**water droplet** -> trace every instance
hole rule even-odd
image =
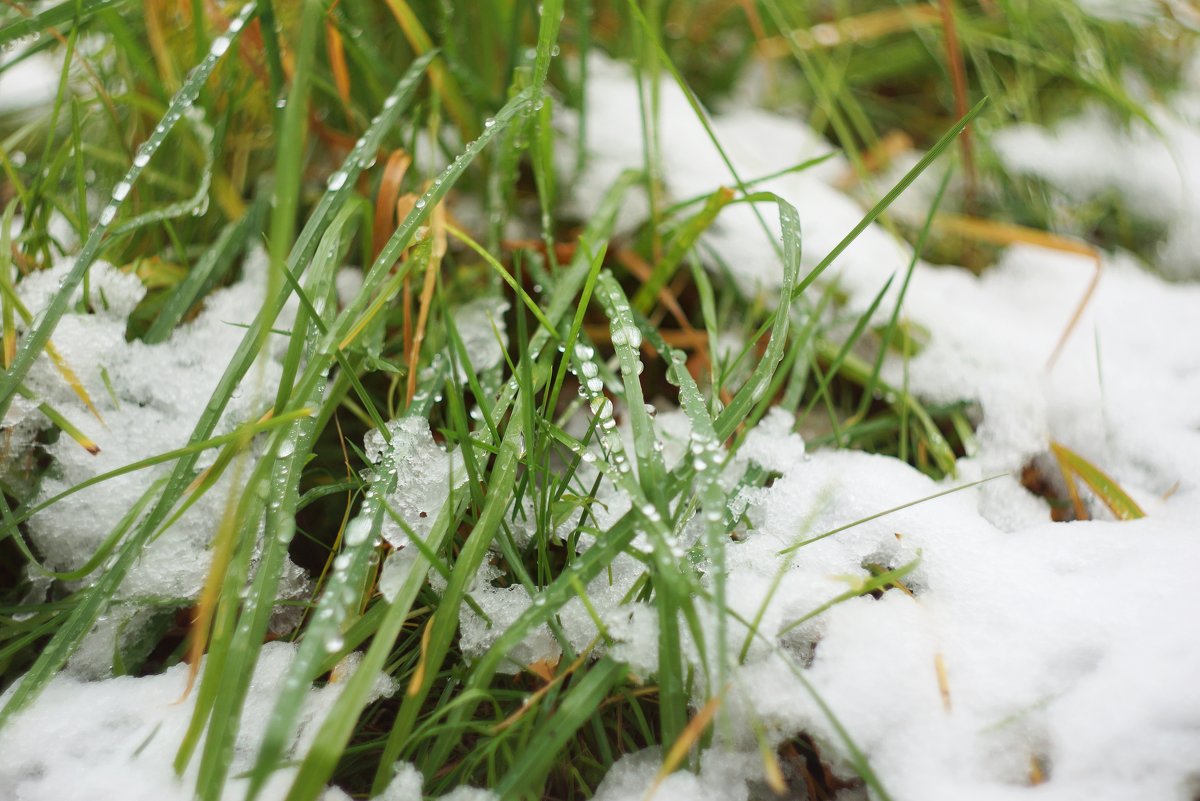
[[[358,517],[348,524],[345,531],[344,538],[346,545],[350,547],[358,546],[367,540],[370,535],[372,526],[369,519],[362,517]]]
[[[291,456],[295,451],[295,447],[296,443],[291,439],[285,439],[278,448],[277,455],[280,458],[286,458]]]
[[[485,129],[490,129],[495,125],[496,121],[492,118],[487,118],[484,122]]]
[[[140,149],[135,156],[133,163],[137,168],[144,168],[148,163],[150,159],[150,154],[144,149]]]
[[[230,37],[225,36],[220,36],[212,41],[211,53],[216,57],[222,56],[228,49],[231,43]]]
[[[327,186],[330,191],[338,191],[345,185],[348,179],[347,172],[339,170],[330,176]]]
[[[418,198],[414,205],[416,209],[424,209],[427,203],[426,198],[422,197]]]
[[[326,639],[324,646],[326,651],[331,654],[340,651],[345,645],[344,639],[338,633]]]

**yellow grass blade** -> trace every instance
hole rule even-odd
[[[1129,520],[1143,518],[1146,514],[1138,505],[1113,479],[1077,453],[1057,442],[1051,442],[1050,448],[1061,470],[1079,519],[1088,519],[1074,482],[1076,478],[1080,479],[1095,493],[1116,518],[1123,520]]]
[[[643,801],[650,801],[664,780],[679,767],[689,752],[698,742],[711,723],[722,702],[721,696],[713,696],[700,710],[685,727],[666,755],[662,765]]]
[[[934,663],[938,686],[944,710],[949,713],[952,708],[948,675],[943,654],[940,652],[936,652],[934,658]]]
[[[441,97],[449,113],[462,132],[465,140],[474,139],[478,132],[468,110],[468,106],[454,78],[449,72],[440,57],[431,64],[429,71],[430,80],[434,89]],[[432,41],[406,0],[384,0],[399,24],[409,44],[418,56],[423,55],[433,47]]]
[[[436,613],[430,615],[430,617],[422,634],[420,648],[420,657],[407,689],[407,695],[411,697],[419,694],[424,682],[428,652],[432,629],[436,619]]]
[[[805,51],[828,49],[847,44],[859,44],[871,42],[892,34],[940,24],[941,18],[939,10],[929,3],[900,8],[880,10],[847,17],[831,22],[818,24],[806,30],[798,30],[791,33],[795,45]],[[783,58],[791,56],[791,47],[784,36],[776,36],[760,41],[759,52],[769,58]]]

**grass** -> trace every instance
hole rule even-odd
[[[690,764],[752,638],[768,638],[726,610],[722,555],[739,515],[718,479],[748,431],[775,405],[796,413],[810,442],[892,453],[941,479],[973,445],[969,407],[933,407],[881,379],[881,363],[919,349],[919,333],[879,295],[869,313],[846,321],[837,287],[821,274],[868,224],[881,221],[923,251],[978,262],[979,248],[939,233],[934,216],[946,210],[1052,229],[1052,203],[1037,186],[1006,177],[978,140],[1008,119],[1048,122],[1095,102],[1134,120],[1146,116],[1119,76],[1134,67],[1157,87],[1176,81],[1184,46],[1086,17],[1068,1],[952,3],[958,58],[948,58],[940,8],[921,3],[735,4],[712,2],[487,2],[471,8],[436,2],[203,4],[55,3],[36,14],[10,3],[0,17],[0,44],[66,53],[59,94],[48,108],[0,119],[0,204],[25,222],[13,241],[3,228],[4,358],[0,411],[10,407],[98,259],[136,271],[151,290],[130,319],[128,336],[159,344],[237,272],[251,245],[265,239],[270,264],[267,298],[183,447],[93,479],[96,484],[164,462],[173,466],[85,564],[46,574],[60,581],[42,603],[25,600],[40,564],[25,535],[26,520],[63,496],[38,501],[39,454],[6,453],[0,569],[0,687],[26,676],[0,710],[0,726],[36,698],[103,614],[143,548],[225,473],[240,487],[213,528],[212,562],[202,595],[185,603],[189,632],[155,631],[150,647],[119,655],[118,672],[150,674],[187,658],[195,669],[195,711],[174,768],[197,766],[197,797],[221,798],[249,687],[288,556],[319,577],[252,770],[249,799],[282,763],[299,766],[288,799],[315,799],[330,780],[361,796],[384,789],[397,759],[414,762],[432,793],[467,783],[494,788],[505,798],[587,798],[621,753],[660,744],[674,768]],[[673,207],[661,192],[655,74],[681,83],[701,120],[752,65],[763,71],[767,102],[810,108],[810,122],[846,153],[868,198],[861,223],[809,273],[801,273],[799,218],[785,200],[755,190],[753,177]],[[643,81],[644,169],[621,177],[591,220],[564,219],[561,200],[572,184],[554,151],[583,154],[552,127],[555,105],[579,106],[591,50],[634,60]],[[363,459],[362,435],[395,417],[419,417],[462,456],[468,480],[453,489],[391,598],[376,591],[393,471]],[[574,648],[556,617],[622,556],[643,567],[629,595],[654,604],[660,629],[657,675],[637,678],[611,657],[590,654],[611,639],[603,626],[587,649]],[[730,203],[776,203],[784,287],[777,298],[744,297],[712,264],[701,237]],[[458,617],[485,562],[535,601],[476,661],[459,649]],[[925,223],[910,232],[888,207],[933,162],[961,159],[956,144],[968,125],[975,134],[979,192],[941,189]],[[506,297],[508,345],[502,365],[475,372],[452,309],[476,296]],[[235,390],[274,336],[287,343],[273,403],[226,435],[216,427]],[[301,698],[352,650],[364,660],[304,753],[287,755]],[[647,397],[677,400],[695,432],[688,458],[668,471]],[[69,252],[76,262],[43,315],[25,320],[12,287]],[[874,185],[886,135],[900,129],[928,153],[895,187]],[[1147,251],[1153,243],[1116,208],[1104,208],[1073,232]],[[542,624],[560,636],[561,661],[506,673],[509,651]],[[615,234],[616,211],[635,193],[648,193],[650,214],[632,238]],[[602,482],[631,499],[630,511],[602,530],[593,511]],[[820,699],[865,785],[888,797],[853,738]],[[335,275],[346,262],[365,265],[363,287],[343,309],[335,301]],[[47,429],[87,440],[60,412],[42,403]],[[452,216],[463,197],[485,210],[478,231]],[[678,547],[679,531],[699,513],[704,535],[691,551]],[[748,342],[739,355],[719,357],[717,335],[732,330]],[[393,698],[369,700],[379,671],[402,688]],[[846,598],[899,581],[910,565],[869,580]],[[716,642],[697,666],[685,658],[685,640]],[[510,219],[538,230],[529,243],[504,239]],[[777,758],[761,733],[765,777],[781,782]],[[290,328],[278,330],[279,311],[293,295],[301,308]],[[614,400],[624,405],[633,449],[615,431]],[[74,248],[50,224],[61,216],[82,244]],[[513,533],[522,514],[534,520],[527,546]],[[425,172],[430,149],[448,159],[444,172]],[[763,485],[771,477],[751,469],[738,486]],[[216,450],[219,458],[202,472],[200,455]],[[727,649],[727,632],[747,647]]]

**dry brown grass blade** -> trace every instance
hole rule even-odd
[[[951,697],[947,670],[943,654],[939,651],[934,654],[934,664],[940,696],[944,710],[948,713],[952,711]]]
[[[351,86],[348,66],[346,60],[343,40],[334,20],[330,18],[325,22],[327,52],[335,88],[342,103],[348,119],[350,117],[351,93]]]
[[[1086,243],[1068,237],[1013,224],[951,214],[940,214],[935,219],[935,224],[940,230],[967,238],[999,245],[1022,243],[1087,257],[1093,261],[1096,270],[1054,348],[1045,366],[1047,372],[1052,369],[1091,300],[1100,280],[1102,269],[1102,259],[1098,249]]]
[[[955,107],[955,117],[960,120],[969,113],[969,105],[966,72],[955,21],[953,0],[939,0],[939,9],[942,25],[943,39],[948,67],[951,75]],[[973,207],[976,194],[977,179],[974,161],[970,126],[965,126],[962,131],[959,140],[966,179],[964,205],[968,210]]]
[[[440,95],[448,113],[463,134],[464,140],[474,139],[478,134],[477,125],[469,111],[469,107],[456,81],[440,57],[429,66],[429,78],[435,92]],[[385,0],[386,4],[401,28],[405,38],[418,56],[423,55],[433,47],[432,40],[406,0]]]
[[[859,44],[871,42],[892,34],[929,26],[941,24],[941,13],[933,5],[926,3],[906,7],[868,12],[813,26],[806,30],[796,30],[791,33],[794,45],[803,50],[829,49],[846,44]],[[791,46],[783,36],[774,36],[759,43],[759,50],[769,58],[790,58],[792,54]]]
[[[551,670],[549,677],[536,665],[530,665],[529,669],[544,680],[545,684],[527,698],[520,708],[492,728],[492,735],[498,734],[515,723],[536,705],[548,693],[580,668],[586,662],[596,643],[593,642],[561,673],[555,676]]]
[[[188,697],[198,676],[202,658],[207,646],[217,606],[236,544],[236,535],[239,528],[238,514],[241,480],[245,460],[239,460],[238,474],[233,482],[219,526],[213,541],[213,559],[195,607],[186,658],[189,666],[186,685],[181,696],[175,703],[181,703]]]
[[[678,768],[689,752],[698,742],[711,723],[722,702],[722,698],[718,695],[711,698],[689,722],[666,754],[662,765],[643,800],[650,801],[666,778]]]
[[[180,85],[179,74],[172,59],[166,33],[168,27],[163,20],[164,13],[169,13],[169,9],[163,7],[167,4],[162,0],[146,0],[143,4],[144,13],[143,18],[145,23],[148,42],[160,77],[167,86],[174,90]]]
[[[373,255],[378,256],[395,229],[401,217],[397,206],[402,182],[412,162],[411,156],[404,149],[397,149],[390,154],[387,160],[381,177],[376,199],[375,215],[373,225]]]
[[[615,254],[617,261],[644,284],[650,280],[654,269],[639,254],[628,248],[620,248]],[[676,321],[682,330],[689,331],[694,330],[671,288],[665,285],[658,293],[656,297]]]
[[[508,253],[517,250],[529,250],[545,255],[546,247],[544,241],[531,239],[518,239],[514,240],[506,239],[501,241],[501,249]],[[560,264],[566,264],[573,259],[577,249],[577,243],[571,242],[554,242],[553,248],[556,261]],[[454,220],[455,227],[466,230],[468,229],[458,221]],[[450,219],[455,219],[451,214]]]
[[[436,619],[436,612],[430,615],[430,617],[422,634],[420,646],[420,658],[412,676],[406,692],[409,697],[418,695],[424,682],[428,652],[428,648],[434,623]]]

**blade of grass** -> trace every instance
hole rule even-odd
[[[1086,519],[1087,515],[1074,488],[1074,481],[1077,477],[1090,487],[1115,517],[1121,520],[1131,520],[1145,517],[1145,513],[1135,501],[1109,476],[1076,452],[1057,442],[1051,442],[1050,449],[1059,465],[1065,480],[1072,491],[1072,497],[1076,504],[1077,512],[1082,511],[1079,519]]]

